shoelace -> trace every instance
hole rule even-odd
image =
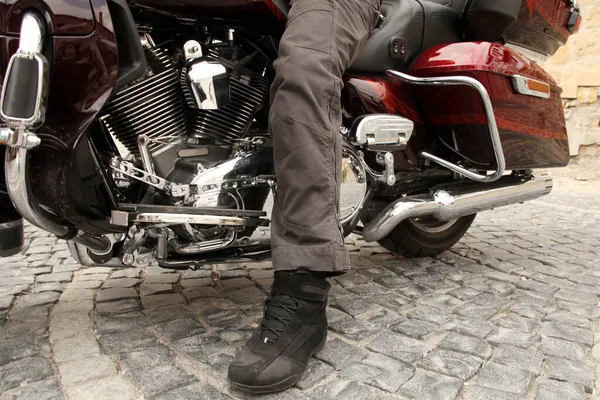
[[[295,313],[299,307],[299,302],[292,297],[285,295],[274,293],[271,298],[265,301],[265,309],[263,319],[260,330],[260,339],[266,343],[272,343],[276,342],[292,320]],[[270,337],[269,333],[273,333],[274,337]]]

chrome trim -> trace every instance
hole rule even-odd
[[[193,95],[196,106],[202,110],[214,110],[219,109],[229,104],[230,100],[230,80],[226,67],[217,61],[207,60],[200,61],[192,61],[188,68],[187,77],[187,83],[189,88]]]
[[[535,62],[541,65],[545,63],[549,58],[547,55],[530,49],[519,45],[514,43],[508,43],[504,46],[518,53],[522,56],[527,59]]]
[[[529,201],[543,196],[551,192],[553,183],[551,177],[543,176],[524,181],[511,177],[494,185],[479,185],[471,184],[469,189],[465,189],[465,185],[460,183],[440,186],[432,189],[433,194],[429,196],[414,196],[398,199],[390,205],[364,228],[363,237],[366,242],[374,242],[382,239],[388,235],[403,221],[409,218],[428,216],[434,217],[441,221],[450,221],[454,219],[503,206]]]
[[[19,47],[19,51],[26,53],[41,53],[43,47],[43,43],[45,32],[45,24],[43,19],[38,15],[32,12],[26,12],[22,18],[21,25]]]
[[[406,118],[394,115],[382,114],[376,114],[367,116],[357,119],[351,131],[351,142],[356,145],[363,146],[367,149],[371,149],[378,146],[384,147],[395,146],[405,149],[414,131],[414,122]]]
[[[190,185],[181,185],[173,183],[153,174],[137,168],[131,163],[127,161],[123,161],[115,157],[110,162],[110,167],[118,173],[137,180],[156,188],[174,197],[182,197],[190,194]]]
[[[244,219],[236,217],[228,217],[204,215],[181,214],[161,213],[142,213],[137,215],[136,219],[134,221],[138,223],[143,223],[164,225],[185,224],[213,225],[228,226],[234,226],[245,227]]]
[[[55,222],[51,216],[45,216],[43,210],[38,211],[31,201],[27,185],[27,154],[28,150],[24,148],[16,148],[6,147],[5,172],[7,190],[12,201],[16,209],[22,217],[30,223],[61,238],[66,238],[82,245],[90,248],[95,251],[104,252],[108,251],[111,247],[110,240],[104,236],[96,236],[90,235],[81,231],[77,231],[73,234],[73,228],[69,226]]]
[[[514,75],[512,79],[513,86],[516,92],[520,94],[546,99],[549,99],[551,95],[551,89],[550,85],[544,82],[538,80],[523,76],[519,75]],[[534,90],[529,87],[529,82],[534,82],[537,84],[546,86],[548,88],[548,92],[546,93],[539,91]]]
[[[492,182],[496,181],[502,177],[506,168],[506,164],[499,132],[491,100],[485,86],[473,78],[461,76],[424,78],[416,77],[393,70],[387,70],[387,73],[401,80],[410,84],[429,86],[453,86],[458,85],[471,87],[477,91],[482,100],[490,133],[496,161],[498,168],[492,175],[482,175],[464,168],[434,155],[427,152],[422,152],[421,156],[429,160],[445,167],[467,178],[477,182]]]
[[[176,248],[176,252],[179,254],[186,255],[199,254],[203,253],[217,250],[222,249],[228,247],[236,240],[237,236],[237,232],[234,230],[230,230],[224,238],[205,241],[191,244],[187,245],[178,245]]]
[[[152,140],[146,135],[142,134],[138,136],[138,146],[142,162],[145,169],[149,174],[156,175],[154,165],[153,159],[149,148],[149,144]]]
[[[184,55],[186,60],[190,60],[199,58],[203,56],[202,48],[199,42],[198,42],[194,40],[188,40],[184,45]]]

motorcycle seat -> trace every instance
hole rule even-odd
[[[374,31],[370,36],[362,51],[349,69],[350,71],[379,73],[389,69],[405,70],[422,51],[432,46],[449,43],[461,42],[462,36],[462,21],[461,14],[454,9],[449,0],[383,0],[381,11],[386,19]],[[467,0],[454,0],[458,2],[464,2]]]

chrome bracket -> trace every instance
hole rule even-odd
[[[394,186],[396,182],[396,177],[394,169],[394,161],[395,163],[394,155],[390,152],[385,153],[378,153],[376,157],[376,161],[381,165],[385,166],[385,171],[382,177],[381,181],[389,186]]]
[[[506,163],[499,132],[495,117],[491,99],[487,90],[483,84],[474,78],[463,76],[437,77],[425,78],[416,77],[393,70],[387,70],[388,74],[404,82],[411,84],[425,86],[469,86],[477,91],[482,100],[494,152],[497,165],[496,171],[490,175],[479,174],[427,152],[422,152],[421,157],[436,163],[473,181],[487,183],[496,181],[502,177],[506,169]]]
[[[190,185],[182,184],[176,184],[137,168],[130,162],[120,160],[117,158],[113,158],[110,163],[110,167],[117,172],[133,179],[137,180],[162,191],[174,197],[184,197],[192,193]]]
[[[32,149],[40,145],[41,140],[35,133],[29,132],[25,130],[20,130],[19,128],[13,129],[8,128],[4,128],[0,130],[0,145],[5,145],[11,147],[15,147],[27,149]]]

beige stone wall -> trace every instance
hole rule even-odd
[[[579,33],[571,37],[567,45],[559,50],[544,66],[555,78],[563,89],[563,96],[570,140],[570,150],[572,155],[578,155],[582,146],[600,145],[600,0],[579,0],[583,17],[583,21]]]

